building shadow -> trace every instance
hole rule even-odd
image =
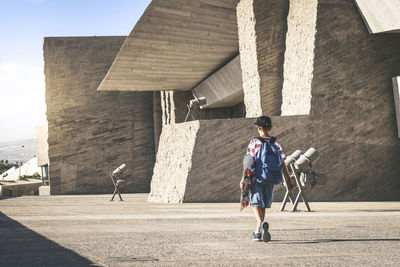
[[[20,223],[0,212],[0,266],[84,266],[96,266],[94,263],[69,249],[65,248],[41,235],[31,230]]]
[[[376,238],[372,239],[319,239],[306,241],[304,240],[272,240],[270,241],[274,243],[285,244],[315,244],[326,243],[347,242],[400,242],[400,238],[384,238],[382,239]]]
[[[3,200],[15,198],[20,197],[18,196],[0,196],[0,201]]]

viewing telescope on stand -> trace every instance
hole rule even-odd
[[[293,190],[298,192],[295,198],[292,191],[291,193],[284,178],[283,183],[287,191],[286,192],[280,209],[282,212],[285,208],[286,204],[288,200],[293,204],[291,211],[293,212],[297,210],[297,206],[302,199],[308,211],[312,211],[304,194],[305,188],[313,188],[318,185],[325,185],[327,180],[326,175],[322,174],[318,174],[312,170],[312,166],[319,158],[319,153],[315,148],[311,147],[304,154],[299,150],[297,150],[291,155],[285,161],[290,173],[292,181],[294,180],[298,188]]]
[[[126,164],[122,164],[121,166],[117,167],[114,171],[110,173],[110,176],[114,186],[114,190],[112,198],[111,197],[110,201],[113,201],[116,194],[118,194],[120,201],[123,201],[119,190],[126,182],[126,177],[125,179],[124,175],[126,172],[127,171]]]
[[[186,116],[184,122],[187,122],[190,114],[191,117],[193,121],[195,119],[191,113],[193,109],[194,106],[199,106],[200,109],[202,109],[202,105],[206,105],[207,103],[206,98],[204,97],[198,97],[200,98],[194,97],[196,98],[191,100],[190,99],[189,104],[186,104],[188,111]]]

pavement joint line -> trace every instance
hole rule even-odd
[[[141,214],[123,215],[63,215],[41,216],[13,216],[0,218],[0,221],[8,221],[12,220],[21,221],[44,221],[67,220],[73,221],[74,220],[134,220],[169,219],[217,219],[245,217],[254,217],[254,215],[250,213],[232,213],[230,214],[179,214],[157,215],[139,215]],[[292,217],[364,217],[395,216],[400,216],[400,211],[394,211],[392,212],[310,212],[312,213],[305,212],[297,213],[299,212],[292,213],[288,212],[282,213],[267,213],[267,218]]]

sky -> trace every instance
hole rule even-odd
[[[34,126],[46,124],[45,90],[43,68],[43,37],[66,36],[109,36],[128,35],[151,0],[0,0],[0,142],[22,139],[35,138]]]

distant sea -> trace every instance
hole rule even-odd
[[[0,142],[0,160],[7,160],[11,163],[20,162],[21,160],[21,147],[23,144],[22,153],[22,161],[25,162],[32,158],[36,155],[36,152],[35,139],[22,139],[24,140],[19,140],[3,142]]]

